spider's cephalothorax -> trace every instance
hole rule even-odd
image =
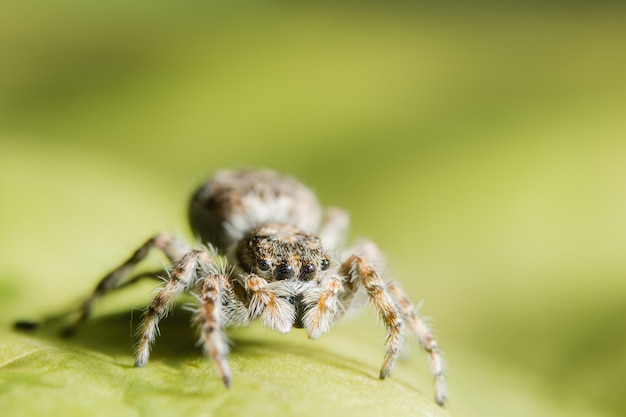
[[[349,310],[362,305],[361,300],[368,299],[380,316],[387,329],[386,351],[379,378],[384,378],[391,374],[406,329],[415,336],[428,355],[435,382],[436,402],[443,406],[446,394],[442,359],[436,342],[411,301],[401,288],[383,275],[384,258],[374,243],[363,241],[346,252],[346,256],[337,256],[348,226],[348,217],[341,209],[329,208],[323,218],[315,195],[301,183],[268,170],[237,170],[219,172],[193,194],[189,207],[189,218],[192,229],[203,245],[194,248],[167,234],[159,234],[149,239],[127,260],[101,280],[92,294],[81,306],[78,319],[69,330],[74,330],[87,318],[95,301],[107,293],[131,284],[146,276],[165,278],[165,282],[146,310],[139,331],[135,365],[142,366],[147,363],[160,320],[165,317],[179,294],[189,292],[196,295],[198,304],[194,318],[200,329],[200,340],[206,355],[212,358],[225,385],[230,386],[231,374],[227,359],[228,349],[223,332],[228,327],[245,325],[258,318],[265,326],[285,334],[293,328],[303,328],[312,340],[324,333]],[[168,271],[128,276],[132,268],[144,259],[151,248],[157,248],[167,256],[172,264]],[[19,322],[19,328],[31,327],[31,323]]]
[[[320,239],[316,236],[305,232],[293,226],[277,224],[268,224],[254,229],[243,237],[237,249],[236,255],[240,267],[244,272],[258,276],[270,283],[279,282],[276,287],[282,287],[282,292],[293,306],[293,327],[300,328],[305,327],[305,315],[315,306],[314,299],[311,295],[318,288],[330,266],[330,260],[323,248]]]
[[[322,277],[319,272],[328,270],[330,262],[329,258],[322,246],[320,239],[316,236],[305,232],[293,226],[277,224],[268,224],[254,229],[244,236],[237,248],[237,259],[241,268],[246,272],[255,274],[265,279],[269,282],[291,279],[302,281],[309,281],[314,280],[319,283]]]

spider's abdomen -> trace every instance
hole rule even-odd
[[[213,244],[221,253],[228,254],[243,237],[249,231],[264,224],[275,223],[294,226],[300,229],[311,232],[316,231],[319,224],[321,212],[317,199],[311,190],[292,178],[283,176],[268,170],[238,170],[236,171],[219,171],[212,179],[205,183],[193,194],[189,208],[189,217],[191,228],[204,242]]]

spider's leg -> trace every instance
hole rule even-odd
[[[112,291],[117,291],[126,288],[135,284],[143,279],[163,280],[165,274],[167,276],[165,269],[158,269],[158,270],[142,272],[125,279],[122,283],[118,284]]]
[[[386,350],[383,365],[380,372],[380,378],[383,379],[390,375],[398,355],[403,337],[403,329],[404,323],[396,301],[388,288],[387,284],[373,265],[366,259],[358,255],[351,255],[341,266],[340,271],[342,275],[348,277],[347,290],[353,294],[357,292],[360,285],[367,294],[370,302],[376,309],[380,315],[387,329]]]
[[[39,324],[46,324],[64,320],[73,315],[79,315],[72,324],[68,326],[64,329],[63,334],[67,336],[71,335],[89,316],[93,306],[100,298],[109,293],[132,284],[145,277],[151,277],[156,278],[161,271],[153,272],[146,272],[132,277],[124,281],[130,271],[146,257],[151,248],[156,248],[160,250],[172,261],[183,255],[188,249],[186,245],[167,234],[158,234],[148,240],[135,251],[131,257],[104,277],[100,281],[89,297],[77,308],[57,314],[45,316],[40,322],[19,321],[15,323],[15,326],[20,329],[28,330],[36,328]]]
[[[344,290],[340,278],[333,276],[324,283],[321,292],[312,290],[304,294],[304,301],[305,305],[313,305],[306,311],[303,322],[304,326],[310,339],[315,339],[327,332],[338,314],[343,312],[338,311],[339,303],[339,296]]]
[[[281,297],[274,292],[266,280],[254,274],[249,274],[244,279],[244,286],[246,290],[250,295],[250,302],[248,308],[248,315],[247,319],[250,321],[260,316],[262,322],[266,327],[284,334],[289,332],[293,325],[295,317],[295,310],[293,305],[285,298]]]
[[[408,328],[417,339],[422,347],[428,354],[431,371],[433,375],[435,383],[435,394],[436,400],[439,405],[443,405],[446,398],[446,389],[443,360],[437,344],[428,327],[418,315],[415,306],[403,290],[395,284],[391,283],[388,288],[398,302],[401,312],[407,323]]]
[[[73,333],[90,315],[93,305],[102,297],[107,294],[136,282],[145,276],[153,275],[153,273],[143,274],[133,277],[129,280],[121,285],[120,283],[136,265],[146,258],[151,249],[155,248],[163,252],[171,262],[183,255],[188,249],[186,245],[168,234],[163,233],[155,236],[149,239],[143,244],[124,262],[104,277],[98,284],[90,296],[81,305],[78,311],[79,315],[75,322],[64,330],[64,334],[68,335]]]
[[[411,332],[417,339],[429,356],[430,367],[435,380],[435,399],[438,404],[443,405],[446,398],[446,390],[443,361],[436,342],[427,326],[419,316],[413,303],[403,290],[396,284],[383,278],[379,283],[381,290],[389,293],[397,308],[403,321]],[[353,253],[357,254],[357,258],[366,259],[374,265],[376,270],[381,270],[385,264],[384,256],[376,245],[370,241],[363,241],[353,249]],[[354,286],[356,281],[348,281],[345,285],[347,292],[341,296],[344,304],[348,303],[358,289]],[[342,266],[343,274],[354,274],[358,269],[355,264],[355,258],[353,255],[352,260],[348,259]],[[381,378],[384,372],[381,371]]]
[[[219,374],[225,386],[229,388],[231,379],[231,373],[227,359],[229,349],[223,331],[223,323],[225,322],[222,309],[223,304],[222,301],[227,294],[223,288],[228,285],[226,278],[222,274],[214,273],[207,276],[203,281],[200,287],[200,292],[199,296],[201,304],[196,314],[196,319],[200,324],[200,342],[206,355],[211,357],[215,362]]]
[[[349,226],[349,217],[345,211],[336,207],[332,207],[327,210],[325,214],[319,230],[318,235],[327,248],[336,249],[343,247],[344,242]]]
[[[189,252],[174,264],[174,267],[170,274],[170,279],[159,291],[146,310],[140,328],[139,333],[141,337],[136,352],[136,357],[135,366],[139,367],[143,366],[147,363],[150,353],[150,349],[153,342],[158,331],[158,323],[162,318],[166,316],[175,299],[179,294],[193,286],[197,278],[198,269],[203,265],[210,264],[212,260],[211,255],[207,252],[199,250],[194,250]]]

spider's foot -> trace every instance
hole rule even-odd
[[[435,400],[439,406],[443,407],[447,399],[447,389],[443,375],[444,374],[439,374],[435,376]]]
[[[386,362],[380,371],[379,377],[381,380],[385,379],[391,375],[393,369],[394,363],[392,362]]]
[[[34,330],[39,327],[41,323],[39,322],[33,321],[19,320],[21,321],[16,321],[14,324],[14,328],[17,330],[27,331],[31,331]]]
[[[64,328],[61,333],[61,336],[65,338],[68,338],[74,336],[76,332],[76,327],[74,326],[71,326]]]
[[[226,388],[230,388],[231,384],[231,376],[229,375],[223,375],[222,378],[222,380]]]

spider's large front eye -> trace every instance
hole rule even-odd
[[[257,262],[257,266],[260,271],[267,271],[270,269],[270,265],[269,264],[266,260],[262,259]]]
[[[292,266],[285,262],[281,262],[274,270],[274,275],[277,280],[283,280],[292,278],[294,275],[294,271]]]
[[[313,264],[309,263],[306,263],[302,268],[300,274],[300,279],[307,281],[312,279],[315,275],[315,268]]]

